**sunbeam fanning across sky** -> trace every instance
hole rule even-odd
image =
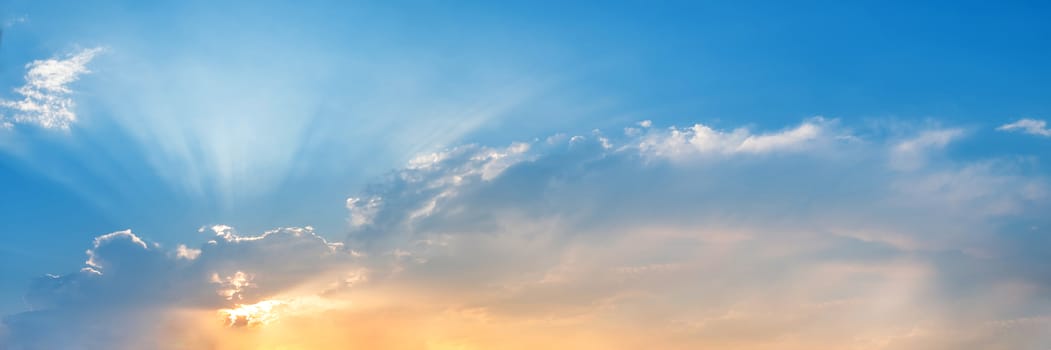
[[[1036,3],[884,2],[879,3],[687,2],[644,3],[241,1],[9,1],[0,4],[0,350],[163,349],[1044,349],[1051,347],[1051,78],[1051,7]]]

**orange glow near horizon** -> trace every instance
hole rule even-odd
[[[276,308],[284,304],[284,301],[274,300],[267,300],[252,304],[238,304],[237,307],[229,309],[220,309],[217,312],[226,327],[256,327],[265,325],[277,320],[278,316]]]

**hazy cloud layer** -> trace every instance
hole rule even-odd
[[[347,200],[349,233],[343,243],[328,242],[307,228],[280,229],[258,236],[241,236],[225,225],[210,228],[216,239],[200,247],[160,246],[124,231],[98,237],[91,248],[84,269],[67,275],[44,277],[32,286],[25,300],[34,310],[5,318],[6,344],[15,349],[56,348],[72,344],[116,348],[251,348],[263,345],[294,348],[523,349],[559,347],[577,349],[697,348],[794,349],[1031,349],[1051,341],[1045,331],[1051,321],[1051,266],[1046,261],[1049,191],[1047,178],[1030,175],[1025,160],[996,158],[962,161],[946,157],[945,150],[968,135],[955,128],[919,128],[879,137],[853,132],[834,120],[816,118],[779,130],[757,132],[744,128],[721,130],[704,125],[662,128],[646,121],[619,134],[560,135],[499,147],[468,145],[423,155]],[[60,330],[70,337],[49,337]]]

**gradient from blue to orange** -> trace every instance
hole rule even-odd
[[[604,192],[622,194],[617,200],[669,201],[679,215],[591,213],[592,217],[574,224],[597,230],[619,222],[615,217],[657,217],[680,229],[697,223],[695,212],[725,212],[723,218],[754,209],[769,221],[734,230],[736,220],[714,223],[726,231],[769,230],[800,205],[789,199],[805,197],[812,208],[841,207],[903,216],[908,210],[872,209],[851,201],[873,200],[874,187],[920,192],[907,183],[912,178],[926,188],[968,187],[920,210],[965,212],[913,219],[904,231],[937,228],[955,215],[967,216],[968,209],[998,231],[1021,231],[1004,240],[968,232],[970,238],[932,238],[943,234],[885,233],[909,248],[937,246],[946,252],[990,244],[1019,257],[1000,267],[1025,270],[1024,283],[1046,277],[1049,269],[1035,259],[1047,251],[1046,180],[1051,140],[1039,131],[1047,128],[1000,128],[1023,119],[1051,120],[1051,26],[1049,5],[1038,2],[138,2],[7,1],[1,6],[0,99],[17,100],[32,61],[62,59],[99,48],[71,87],[76,119],[66,130],[21,121],[0,129],[0,315],[27,310],[23,296],[34,278],[80,270],[85,251],[99,235],[131,228],[138,237],[171,248],[183,243],[193,249],[214,238],[208,228],[230,224],[246,235],[279,227],[309,227],[330,242],[360,241],[356,249],[395,252],[405,248],[374,238],[361,238],[349,199],[386,191],[392,174],[420,155],[476,143],[499,149],[513,143],[566,145],[575,134],[639,150],[640,154],[680,160],[678,148],[638,147],[639,141],[660,145],[684,143],[733,158],[765,153],[768,146],[747,146],[747,136],[767,135],[766,144],[793,147],[797,142],[817,142],[804,150],[849,149],[791,166],[783,163],[798,159],[773,157],[728,161],[741,175],[709,174],[729,189],[695,188],[682,181],[681,191],[739,203],[721,210],[678,197],[674,191],[644,196],[645,189],[583,188],[580,195],[598,203]],[[618,161],[591,171],[565,170],[581,177],[606,167],[640,178],[607,182],[611,186],[648,182],[651,175],[676,185],[687,170],[639,170]],[[429,199],[385,192],[384,198],[406,197],[390,216],[412,222]],[[685,142],[667,127],[709,126],[719,135],[709,142]],[[483,230],[477,223],[442,223],[421,236]],[[577,151],[537,151],[533,159],[553,159],[551,169],[578,155]],[[512,188],[491,196],[543,207]],[[1027,302],[1047,303],[1046,285],[1027,286],[1037,290]],[[731,200],[752,195],[769,201],[745,205]],[[791,134],[800,125],[815,125],[820,132]],[[774,168],[787,179],[778,182],[762,177]],[[524,216],[562,217],[556,209]],[[370,227],[364,236],[397,235]],[[847,169],[872,169],[871,179]],[[782,183],[800,191],[780,190],[769,183]],[[1002,206],[988,208],[971,202],[989,201]],[[827,187],[803,179],[829,179]],[[545,204],[572,213],[574,206]],[[854,164],[844,158],[889,165]],[[860,238],[884,233],[850,233]],[[749,128],[736,139],[733,129]]]

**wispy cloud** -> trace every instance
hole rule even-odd
[[[20,16],[13,16],[5,18],[2,23],[3,28],[7,28],[20,24],[25,23],[29,21],[28,15],[22,15]]]
[[[1015,122],[1003,125],[997,128],[998,131],[1018,132],[1045,137],[1051,137],[1051,130],[1047,126],[1047,122],[1043,120],[1031,119],[1021,119]]]
[[[823,137],[827,137],[828,128],[834,124],[822,118],[813,118],[793,128],[775,132],[761,133],[754,133],[745,128],[738,128],[730,131],[718,130],[706,125],[698,124],[688,128],[670,128],[665,132],[652,133],[640,140],[642,147],[659,154],[670,156],[688,155],[692,153],[725,155],[739,153],[759,154],[763,153],[800,151],[819,142]],[[644,128],[649,129],[653,123],[647,121],[639,124]],[[637,133],[639,129],[628,129],[628,133]]]
[[[210,348],[292,345],[316,349],[356,347],[402,349],[441,347],[527,349],[555,343],[567,348],[607,348],[894,349],[1023,348],[1049,340],[1042,330],[1051,309],[1040,303],[1048,288],[1042,253],[1005,234],[1026,219],[1046,225],[1048,179],[1026,175],[1009,160],[922,162],[903,173],[885,160],[903,148],[935,154],[958,135],[955,129],[921,130],[903,140],[855,137],[830,121],[809,121],[777,131],[741,134],[708,153],[698,150],[680,128],[635,130],[623,135],[563,135],[500,147],[465,145],[422,156],[346,201],[350,232],[343,243],[328,242],[308,228],[285,228],[257,236],[242,236],[229,226],[215,225],[212,240],[198,247],[157,245],[126,231],[101,236],[92,244],[84,271],[39,279],[25,298],[36,310],[6,318],[9,345],[60,349],[70,344],[102,344],[109,348],[163,348],[178,338],[183,346]],[[762,152],[733,151],[750,139],[765,145]],[[676,144],[689,152],[668,153],[654,144]],[[110,325],[97,329],[100,316]],[[735,133],[711,131],[726,138]]]
[[[74,111],[75,103],[71,96],[73,92],[69,85],[79,79],[82,74],[90,73],[86,65],[97,55],[102,52],[102,48],[89,48],[70,54],[63,58],[54,58],[43,60],[36,60],[26,65],[25,84],[13,90],[22,99],[10,100],[0,100],[0,105],[10,116],[4,117],[5,126],[9,128],[15,123],[35,124],[41,127],[51,129],[66,129],[78,119]]]
[[[937,152],[949,145],[949,144],[962,138],[965,134],[962,129],[954,128],[936,129],[922,131],[918,135],[914,135],[907,138],[896,143],[891,151],[891,165],[898,170],[913,170],[922,167],[927,160],[930,154]]]

